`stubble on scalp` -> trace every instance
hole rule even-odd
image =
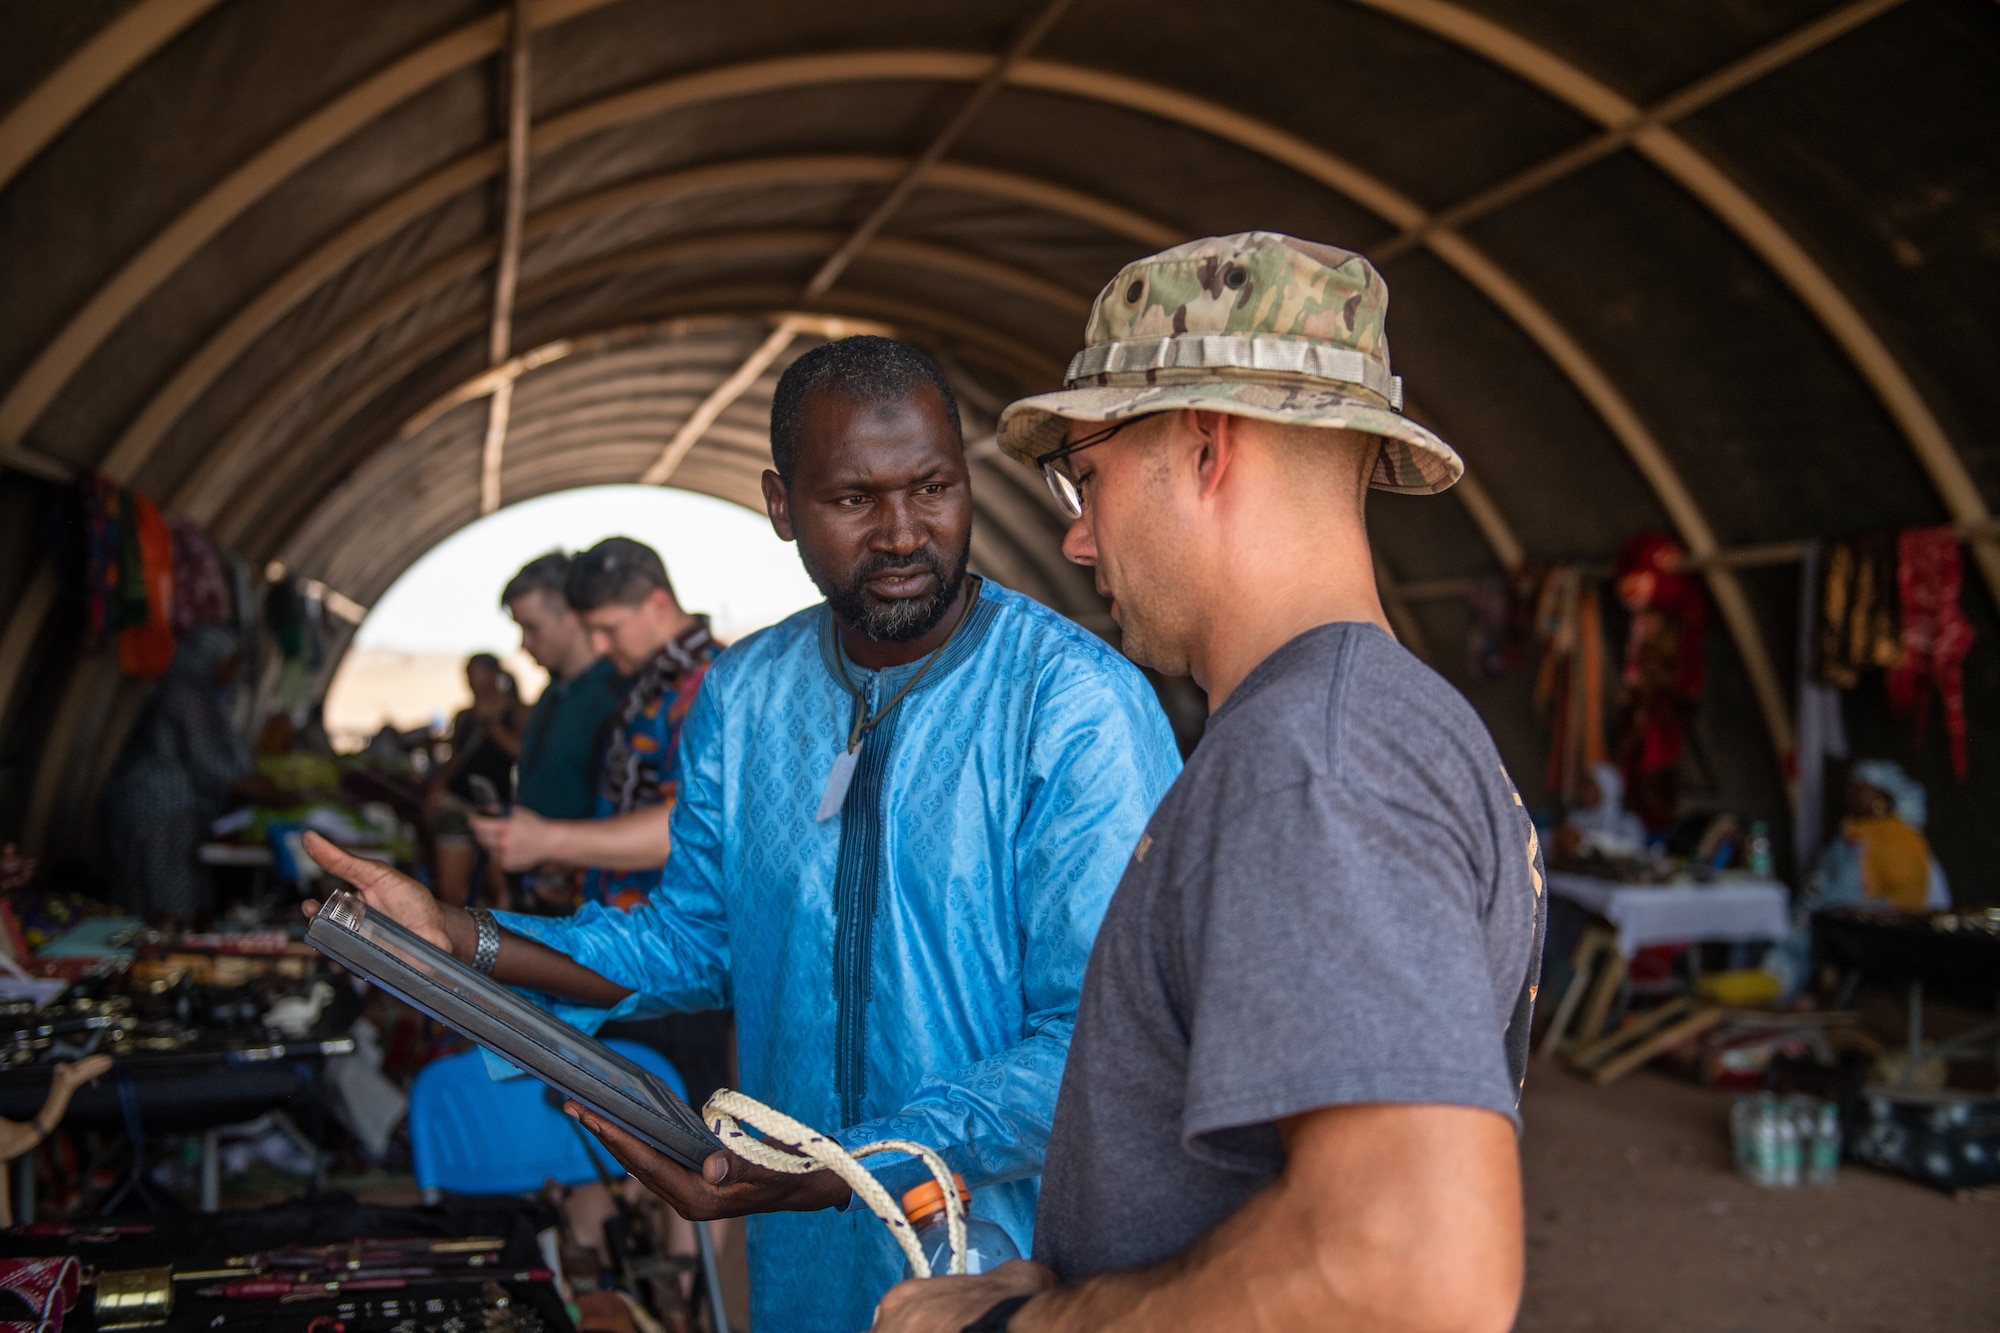
[[[1332,506],[1343,505],[1362,516],[1382,441],[1378,436],[1349,429],[1307,425],[1270,423],[1266,432],[1285,464],[1299,496],[1328,504],[1329,521],[1340,512]]]

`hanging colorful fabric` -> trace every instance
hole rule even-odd
[[[94,474],[81,485],[85,527],[85,652],[95,655],[104,651],[115,628],[115,600],[120,572],[119,494],[114,484]]]
[[[1668,829],[1677,813],[1678,768],[1694,706],[1706,688],[1704,652],[1706,605],[1699,579],[1679,569],[1687,554],[1677,540],[1651,533],[1628,541],[1617,567],[1617,592],[1632,616],[1622,673],[1622,718],[1617,761],[1627,780],[1627,805],[1653,832]]]
[[[165,675],[172,662],[176,641],[172,620],[174,597],[172,532],[156,506],[147,498],[128,493],[131,523],[139,560],[139,575],[135,582],[146,612],[143,623],[121,629],[119,647],[121,669],[128,674],[151,679]],[[121,603],[129,603],[128,590],[121,572]]]
[[[1852,690],[1866,671],[1893,668],[1902,657],[1901,633],[1896,614],[1898,548],[1896,540],[1887,534],[1875,534],[1834,544],[1827,552],[1821,577],[1814,645],[1815,670],[1823,683]]]
[[[221,558],[205,533],[191,522],[177,520],[171,524],[173,537],[174,590],[173,624],[177,632],[184,633],[196,625],[228,618],[231,610],[230,591]]]
[[[145,625],[148,619],[148,603],[137,513],[137,497],[129,490],[122,489],[116,492],[116,505],[119,518],[117,555],[118,575],[112,606],[111,627],[120,631]]]
[[[1890,704],[1898,713],[1914,714],[1917,743],[1922,744],[1928,713],[1928,691],[1934,686],[1942,700],[1954,774],[1965,779],[1969,767],[1962,666],[1975,636],[1959,605],[1961,566],[1958,538],[1949,526],[1903,531],[1898,542],[1898,578],[1902,617],[1902,661],[1886,676]]]
[[[1468,674],[1473,678],[1489,680],[1501,678],[1509,668],[1507,634],[1511,600],[1509,582],[1502,576],[1481,576],[1472,580],[1468,595],[1469,621],[1467,651]]]
[[[1534,703],[1552,726],[1547,784],[1568,805],[1581,800],[1583,779],[1592,766],[1605,760],[1603,721],[1603,642],[1598,591],[1574,564],[1550,569],[1536,600],[1534,618],[1535,636],[1546,645],[1535,688]]]

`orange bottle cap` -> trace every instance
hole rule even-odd
[[[900,1201],[907,1218],[913,1225],[945,1209],[944,1193],[935,1179],[927,1181],[904,1194]],[[954,1172],[952,1179],[958,1191],[961,1201],[969,1207],[970,1195],[961,1176]]]

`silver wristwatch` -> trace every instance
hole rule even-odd
[[[497,960],[500,941],[500,934],[496,919],[490,910],[482,908],[473,908],[468,911],[474,921],[477,933],[474,956],[472,962],[475,969],[483,974],[491,974]]]

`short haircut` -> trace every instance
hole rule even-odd
[[[489,652],[480,652],[469,657],[466,664],[466,670],[468,674],[475,668],[486,668],[498,674],[504,674],[500,661],[497,656]]]
[[[550,594],[560,601],[565,597],[565,584],[572,562],[571,558],[560,550],[554,550],[532,560],[513,576],[505,586],[500,599],[503,607],[518,599],[537,592]]]
[[[570,606],[581,613],[612,604],[635,605],[643,601],[655,588],[674,595],[662,558],[651,547],[627,537],[610,537],[573,557],[562,589]]]
[[[906,343],[871,335],[860,335],[822,344],[797,358],[781,376],[773,396],[770,429],[774,470],[788,489],[795,474],[801,443],[806,403],[815,392],[833,392],[854,401],[871,405],[903,403],[926,386],[940,398],[955,435],[963,443],[959,410],[951,386],[934,362],[921,350]]]

